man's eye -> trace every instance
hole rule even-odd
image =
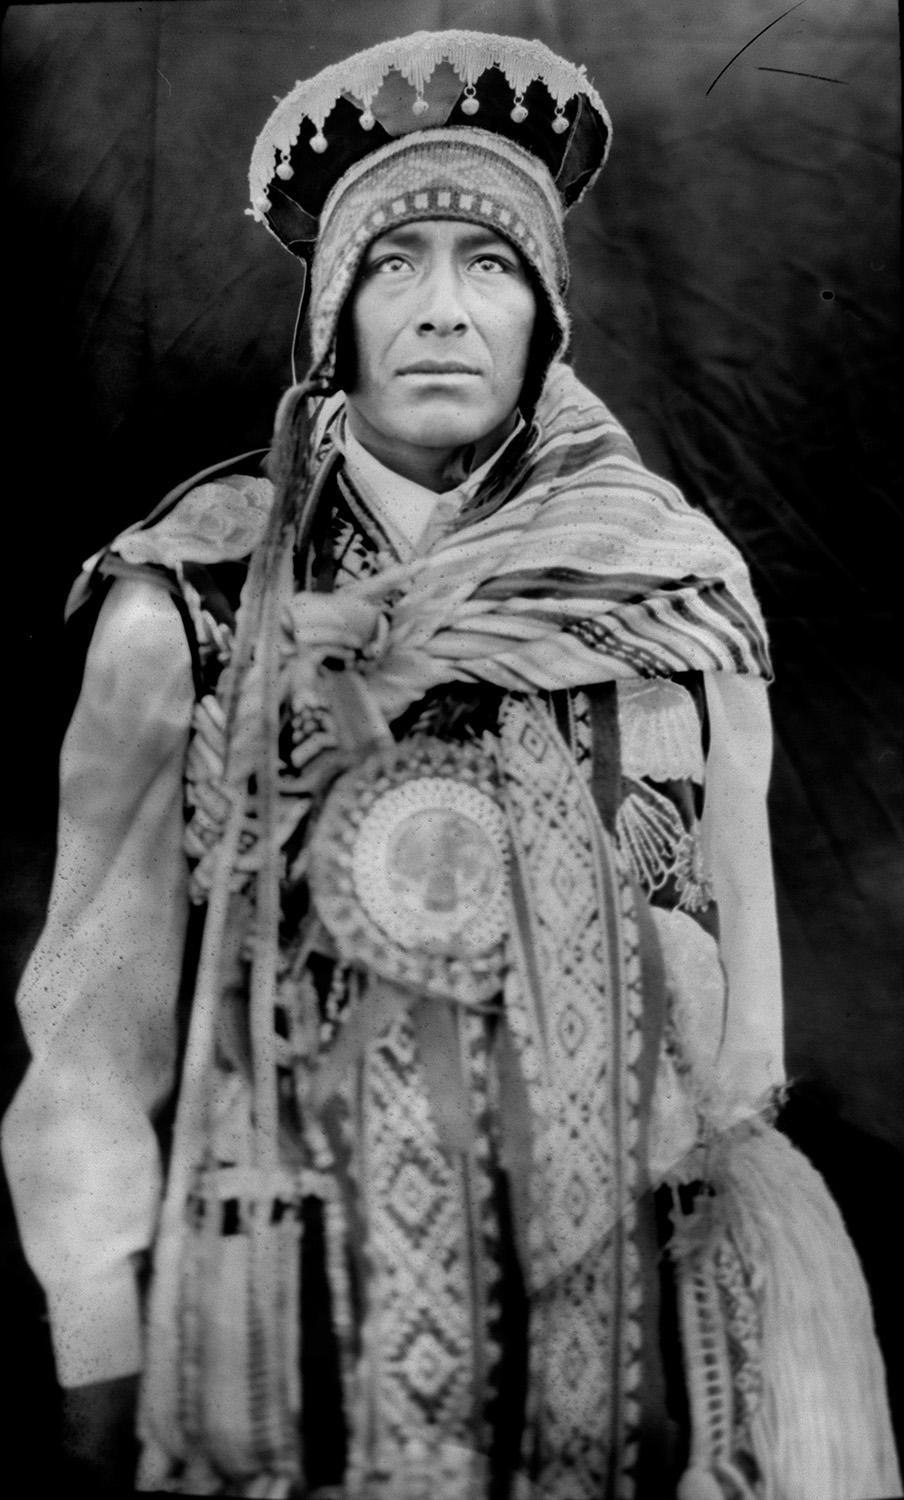
[[[404,257],[400,255],[388,255],[370,262],[366,269],[369,275],[385,274],[397,274],[410,268],[410,262]]]
[[[492,273],[507,272],[514,269],[510,262],[503,256],[489,253],[476,257],[473,263],[478,269]]]

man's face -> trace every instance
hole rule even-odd
[[[347,394],[353,432],[386,463],[406,472],[405,456],[412,450],[433,450],[436,457],[505,433],[516,407],[524,378],[536,310],[534,294],[519,254],[508,242],[483,228],[459,221],[426,221],[396,228],[373,242],[366,254],[352,304],[352,324],[356,353],[356,379]]]

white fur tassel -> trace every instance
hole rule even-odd
[[[762,1474],[762,1500],[877,1500],[903,1495],[888,1407],[883,1362],[874,1331],[871,1304],[860,1264],[839,1212],[822,1179],[805,1157],[774,1129],[762,1128],[725,1138],[715,1149],[708,1178],[716,1193],[716,1224],[727,1230],[751,1274],[761,1314],[763,1395],[752,1425],[753,1452]]]

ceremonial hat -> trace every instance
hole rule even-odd
[[[311,266],[310,313],[311,375],[323,390],[334,382],[337,322],[368,245],[378,236],[403,223],[435,218],[462,219],[480,224],[508,239],[519,251],[547,305],[553,333],[547,359],[565,348],[569,325],[564,299],[569,274],[562,229],[563,215],[587,190],[605,163],[611,135],[608,113],[583,69],[561,58],[539,41],[457,30],[419,33],[371,47],[297,84],[277,105],[256,142],[250,167],[251,213],[293,253]]]

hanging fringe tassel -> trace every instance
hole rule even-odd
[[[297,1294],[298,1232],[291,1218],[279,1225],[274,1220],[278,1119],[274,1013],[278,942],[281,853],[277,838],[280,623],[294,588],[293,555],[298,535],[308,542],[317,498],[310,485],[310,392],[304,384],[288,391],[277,412],[273,466],[276,495],[264,537],[253,557],[240,604],[234,650],[224,676],[223,692],[227,739],[225,789],[232,806],[217,854],[180,1087],[169,1173],[155,1252],[147,1335],[148,1353],[139,1427],[144,1446],[138,1488],[214,1494],[224,1469],[234,1471],[239,1494],[287,1494],[298,1472]],[[238,911],[229,893],[252,776],[254,780],[263,856],[256,878],[250,1018],[253,1058],[254,1184],[241,1205],[247,1232],[210,1244],[210,1231],[191,1224],[190,1198],[199,1190],[199,1171],[210,1164],[210,1089],[229,923]],[[210,1289],[197,1284],[198,1254],[206,1276],[233,1282],[235,1318],[246,1320],[247,1370],[226,1372],[229,1405],[236,1404],[233,1438],[248,1424],[247,1441],[229,1445],[229,1416],[218,1399],[210,1408],[211,1356],[227,1328],[221,1319],[203,1321]],[[248,1455],[260,1461],[257,1474],[247,1474]],[[205,1212],[217,1212],[215,1192]]]
[[[760,1317],[761,1398],[750,1422],[748,1446],[758,1469],[757,1500],[883,1500],[903,1494],[889,1415],[883,1363],[875,1335],[869,1295],[857,1255],[825,1183],[803,1155],[775,1130],[759,1126],[724,1137],[713,1149],[708,1178],[716,1199],[703,1200],[703,1217],[711,1204],[713,1225],[701,1247],[692,1230],[678,1230],[676,1252],[680,1299],[693,1301],[699,1289],[717,1280],[715,1266],[719,1245],[731,1244],[750,1278]],[[736,1493],[720,1452],[707,1449],[697,1428],[691,1465],[678,1492],[684,1500]],[[687,1371],[692,1401],[705,1367],[690,1357]]]
[[[234,805],[224,834],[208,911],[190,1026],[183,1065],[169,1174],[155,1244],[146,1333],[146,1357],[137,1430],[143,1446],[136,1488],[150,1490],[167,1488],[173,1465],[184,1465],[190,1458],[193,1421],[187,1407],[196,1372],[183,1364],[186,1323],[190,1332],[192,1311],[183,1307],[188,1242],[191,1232],[188,1223],[188,1204],[206,1135],[210,1075],[216,1027],[218,980],[231,904],[229,876],[237,848],[244,807],[244,799]]]

